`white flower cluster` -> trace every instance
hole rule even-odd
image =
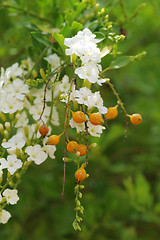
[[[97,64],[101,62],[100,50],[97,46],[98,40],[94,38],[97,36],[88,29],[87,28],[82,31],[79,31],[75,37],[69,38],[65,38],[64,43],[68,48],[66,51],[66,55],[71,55],[71,61],[74,56],[75,55],[81,58],[82,65],[75,69],[75,73],[82,79],[87,80],[91,83],[97,83],[101,85],[107,80],[99,78],[99,73],[102,69],[101,64]],[[88,110],[92,109],[97,108],[99,113],[103,114],[107,113],[107,108],[103,104],[103,100],[99,92],[92,93],[92,92],[89,88],[85,87],[80,88],[79,90],[75,90],[75,86],[73,85],[71,94],[70,95],[70,100],[75,101],[79,104],[87,106]],[[87,125],[89,134],[96,137],[100,137],[100,135],[105,127],[100,125],[96,126],[92,124],[88,121]],[[85,123],[75,123],[72,118],[70,121],[70,125],[72,128],[76,128],[77,132],[85,131]],[[68,89],[68,90],[70,86],[68,83]]]
[[[70,55],[72,60],[73,53],[74,54],[80,57],[80,58],[82,62],[82,66],[78,68],[76,68],[75,73],[76,74],[82,79],[86,79],[90,82],[93,83],[97,83],[100,85],[106,81],[105,79],[100,79],[99,77],[99,73],[102,69],[101,65],[97,64],[101,62],[100,50],[97,46],[97,44],[98,40],[95,39],[96,35],[92,33],[89,29],[85,28],[83,31],[79,31],[77,35],[71,38],[65,38],[64,43],[70,49],[66,49],[66,55]]]
[[[7,188],[7,189],[4,190],[2,194],[2,195],[0,194],[0,201],[2,201],[2,196],[3,195],[3,198],[4,196],[7,202],[7,204],[11,204],[12,205],[16,204],[19,199],[18,192],[16,189],[12,189],[12,190]],[[8,221],[11,216],[11,214],[7,211],[3,209],[1,210],[0,211],[0,223],[4,224],[8,222]]]

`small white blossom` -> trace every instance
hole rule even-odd
[[[73,117],[72,120],[71,118],[69,123],[72,128],[76,128],[76,129],[78,133],[81,132],[85,131],[85,123],[84,122],[82,123],[77,123],[73,121]]]
[[[35,97],[34,102],[35,105],[41,103],[41,104],[43,103],[44,95],[44,90],[42,88],[40,89],[33,88],[30,92],[31,92],[31,95]],[[46,94],[46,102],[50,102],[51,100],[51,90],[47,89]]]
[[[100,137],[100,134],[102,134],[102,130],[106,128],[105,127],[100,125],[94,125],[89,122],[87,122],[88,130],[89,134],[95,137]]]
[[[39,118],[42,112],[43,106],[42,102],[41,104],[40,102],[39,104],[31,106],[29,110],[30,113],[34,119],[35,120],[37,121]],[[47,122],[47,120],[50,114],[50,107],[46,106],[43,114],[42,119],[44,122]]]
[[[18,132],[18,133],[8,140],[8,142],[5,142],[1,144],[1,146],[8,149],[9,150],[14,150],[23,148],[24,144],[25,146],[24,134],[23,136],[22,132]]]
[[[2,99],[2,96],[0,99],[0,110],[5,113],[9,113],[11,114],[17,111],[18,110],[22,110],[23,108],[23,102],[10,95],[8,95],[4,94]]]
[[[82,79],[89,79],[87,80],[91,82],[92,83],[96,83],[96,81],[99,85],[99,70],[101,70],[101,66],[96,64],[96,63],[89,61],[91,62],[86,62],[88,63],[84,64],[84,66],[80,67],[75,70],[75,74],[76,74]]]
[[[60,125],[58,112],[56,106],[53,106],[52,111],[52,116],[51,121],[53,125],[58,126]]]
[[[2,196],[0,192],[0,203],[2,200]]]
[[[16,171],[16,170],[22,167],[22,161],[19,159],[16,158],[18,157],[14,154],[10,155],[8,155],[7,158],[7,160],[6,160],[3,158],[0,159],[1,169],[3,169],[7,168],[7,169],[10,173],[12,176]]]
[[[7,211],[3,209],[0,211],[0,223],[4,224],[8,222],[8,221],[11,216],[11,214]]]
[[[7,78],[4,68],[1,67],[1,71],[0,82],[0,88],[1,90],[2,86],[7,84],[9,79]]]
[[[62,81],[59,86],[59,90],[62,92],[65,92],[66,93],[69,89],[70,88],[69,77],[66,75],[65,74],[62,80]]]
[[[79,31],[78,34],[71,38],[65,38],[64,43],[64,44],[70,48],[65,50],[66,54],[72,56],[72,54],[76,54],[78,56],[83,56],[87,55],[89,47],[96,48],[96,46],[97,40],[95,39],[96,35],[92,34],[92,32],[88,29],[87,28],[82,31]]]
[[[25,94],[29,93],[29,88],[27,84],[23,84],[25,83],[23,81],[19,79],[15,79],[12,83],[8,84],[5,89],[4,89],[6,93],[10,95],[11,97],[15,97],[16,99],[23,100],[25,96]]]
[[[29,120],[25,111],[23,111],[20,115],[20,116],[15,126],[16,128],[23,127],[27,126],[27,125],[29,121]]]
[[[23,70],[23,68],[22,70],[19,66],[18,68],[18,63],[13,64],[12,66],[7,68],[5,73],[8,79],[13,78],[13,79],[18,76],[20,76],[18,77],[22,76]]]
[[[55,53],[51,55],[49,55],[49,56],[44,58],[51,66],[52,71],[58,67],[60,66],[60,57]]]
[[[3,196],[6,197],[7,203],[7,204],[11,204],[12,205],[16,204],[19,199],[18,195],[16,194],[18,193],[17,189],[11,189],[13,190],[9,189],[5,189],[3,193]]]
[[[45,147],[42,147],[42,150],[46,152],[46,155],[47,153],[49,157],[53,159],[55,159],[55,158],[54,154],[56,150],[56,146],[46,145],[43,146]],[[45,138],[44,145],[46,141],[46,140]]]
[[[76,90],[75,93],[75,100],[80,104],[84,104],[88,106],[88,97],[92,95],[92,94],[91,90],[86,87],[82,87],[82,88],[79,89],[81,90]]]
[[[27,159],[29,161],[33,161],[38,165],[45,161],[47,158],[47,154],[43,152],[43,151],[40,145],[36,144],[38,145],[32,146],[28,146],[25,151],[29,156]]]
[[[107,113],[107,108],[103,106],[103,100],[100,94],[100,92],[96,92],[94,93],[90,96],[88,98],[88,109],[91,109],[93,107],[97,107],[99,111],[99,113],[103,114]]]

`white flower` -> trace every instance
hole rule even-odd
[[[88,109],[91,109],[93,107],[97,107],[99,111],[99,113],[103,114],[107,113],[107,108],[103,106],[103,100],[99,92],[96,92],[94,93],[90,96],[88,98]]]
[[[7,166],[7,162],[5,158],[0,158],[0,165],[1,163],[0,167],[2,172],[2,168],[3,169],[7,168],[8,164]]]
[[[45,161],[47,158],[47,154],[43,152],[43,151],[40,145],[36,144],[38,145],[32,146],[28,146],[25,151],[29,156],[27,159],[29,161],[33,161],[38,165]]]
[[[56,146],[46,145],[41,149],[44,151],[48,154],[50,158],[55,159],[55,158],[54,154],[56,150]],[[45,141],[46,143],[46,140]]]
[[[8,222],[8,221],[11,216],[11,214],[7,211],[3,209],[0,211],[0,223],[4,224]]]
[[[58,126],[60,125],[59,121],[59,117],[58,112],[55,105],[54,107],[53,105],[52,112],[52,116],[51,121],[53,125]]]
[[[72,120],[71,118],[69,123],[72,128],[76,128],[76,129],[78,133],[81,132],[85,131],[85,123],[84,122],[82,123],[77,123],[73,121],[73,117]]]
[[[84,104],[88,106],[88,97],[92,95],[92,94],[91,90],[86,87],[82,87],[82,88],[79,89],[81,90],[76,90],[74,96],[75,94],[75,100],[80,104]]]
[[[28,72],[29,71],[33,68],[35,64],[31,59],[31,58],[28,57],[27,59],[23,60],[22,59],[22,64],[23,68],[27,68]],[[26,73],[27,73],[27,72],[26,71]]]
[[[15,126],[16,128],[23,127],[27,126],[27,125],[29,121],[29,120],[25,111],[23,111],[20,115],[20,116]]]
[[[7,68],[5,73],[8,79],[13,78],[13,79],[18,76],[20,76],[18,77],[22,76],[23,70],[23,68],[22,70],[19,66],[18,68],[18,63],[16,63],[11,66],[12,67]]]
[[[43,106],[42,102],[41,104],[40,102],[39,104],[31,106],[29,110],[30,113],[34,119],[35,120],[37,121],[39,118],[42,112]],[[50,107],[46,106],[45,105],[45,109],[43,114],[42,119],[44,122],[47,122],[47,120],[50,114]]]
[[[1,167],[3,169],[7,168],[7,169],[10,173],[12,176],[16,171],[16,170],[22,167],[22,161],[19,159],[16,158],[18,157],[14,154],[10,155],[8,155],[7,158],[7,160],[6,160],[3,158],[0,159]]]
[[[41,89],[43,88],[39,89],[33,88],[31,91],[31,95],[37,98],[34,99],[34,103],[35,105],[41,103],[42,104],[43,103],[44,95],[44,90]],[[52,101],[51,100],[51,90],[48,90],[47,88],[46,95],[46,102]]]
[[[0,102],[1,106],[0,107],[2,112],[6,113],[10,113],[11,114],[17,111],[18,110],[22,110],[23,108],[23,102],[17,99],[16,98],[9,95],[6,95],[6,98],[4,94],[3,99],[1,96]]]
[[[51,65],[52,71],[58,67],[60,66],[60,57],[55,53],[51,55],[48,55],[50,56],[43,58]]]
[[[1,90],[2,86],[7,84],[9,79],[7,77],[5,73],[4,67],[3,69],[1,66],[1,70],[0,83],[0,88]]]
[[[70,48],[65,50],[66,54],[72,56],[72,54],[76,54],[78,56],[83,56],[87,55],[88,51],[89,46],[90,47],[95,49],[96,47],[97,40],[95,39],[96,35],[92,34],[92,32],[88,29],[87,28],[82,31],[79,31],[78,34],[71,38],[65,38],[64,43],[64,44]]]
[[[25,93],[26,95],[29,91],[29,88],[27,84],[23,84],[25,83],[23,81],[19,79],[15,79],[11,84],[7,85],[8,86],[4,89],[6,92],[6,93],[13,97],[17,98],[15,99],[23,100],[25,96]]]
[[[97,63],[101,62],[100,51],[100,49],[96,47],[95,46],[95,45],[90,43],[86,48],[86,51],[84,55],[80,57],[82,61],[82,64],[84,64],[90,61]]]
[[[62,92],[65,92],[66,93],[69,89],[70,88],[69,77],[66,75],[65,74],[62,80],[62,82],[59,86],[59,90]]]
[[[0,192],[0,203],[2,200],[2,196]]]
[[[89,122],[87,122],[88,130],[89,134],[95,137],[100,137],[100,133],[101,134],[103,129],[105,129],[105,127],[100,125],[94,125]]]
[[[17,189],[11,189],[13,190],[9,189],[5,189],[3,193],[3,196],[6,197],[7,203],[7,204],[11,204],[12,205],[16,204],[19,199],[18,195],[16,194],[18,193]]]
[[[99,78],[99,70],[101,70],[101,66],[96,64],[96,63],[89,61],[91,62],[86,62],[88,63],[84,64],[84,66],[80,67],[75,70],[75,74],[76,74],[82,79],[88,79],[88,81],[90,81],[92,83],[97,83],[95,82],[100,83],[98,82]]]
[[[18,133],[8,140],[8,142],[5,142],[1,144],[1,146],[8,149],[9,150],[14,150],[23,148],[23,147],[25,144],[24,136],[23,136],[22,132],[18,132]]]

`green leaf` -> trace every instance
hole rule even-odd
[[[65,37],[61,34],[57,34],[59,33],[54,32],[52,35],[59,44],[64,54],[65,52],[65,50],[66,48],[64,44],[64,39]]]
[[[105,39],[105,35],[103,33],[99,32],[94,32],[95,36],[96,34],[96,40],[97,38],[99,43],[100,42],[104,40]]]
[[[41,43],[47,47],[50,46],[48,47],[52,47],[52,45],[49,40],[45,39],[43,35],[41,33],[35,32],[31,32],[32,37],[37,40],[37,41]]]
[[[62,29],[60,33],[61,34],[65,37],[70,37],[71,35],[71,30],[68,23],[66,22],[64,27]]]
[[[124,56],[120,57],[116,58],[118,59],[113,60],[108,68],[111,69],[116,69],[121,68],[127,65],[131,62],[131,60],[130,56]]]
[[[73,22],[71,26],[71,29],[74,33],[75,34],[79,31],[83,29],[83,25],[81,23],[74,21]]]
[[[136,177],[136,186],[135,191],[136,189],[136,195],[138,203],[144,205],[148,207],[151,207],[152,203],[152,196],[150,192],[150,186],[148,182],[142,174],[138,174]]]
[[[65,14],[65,18],[66,22],[68,22],[70,26],[71,26],[71,25],[74,20],[74,13],[72,12],[67,11]]]

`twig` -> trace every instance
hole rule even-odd
[[[123,0],[119,0],[120,5],[125,19],[127,22],[127,15],[125,10],[125,6],[124,5]]]
[[[50,23],[50,20],[47,19],[39,16],[32,12],[30,12],[26,9],[25,9],[18,7],[10,5],[9,4],[8,2],[5,6],[5,4],[1,4],[0,7],[1,8],[9,8],[14,9],[18,11],[23,12],[25,14],[38,19],[42,21],[44,21]]]
[[[65,175],[66,165],[67,149],[68,138],[67,134],[68,136],[67,132],[68,134],[67,128],[68,130],[68,119],[69,107],[70,95],[72,91],[72,86],[74,82],[75,77],[75,75],[71,81],[69,92],[68,96],[68,100],[66,106],[67,109],[66,110],[64,125],[64,129],[65,143],[64,158],[64,169],[63,184],[61,196],[61,199],[63,199],[65,186]]]
[[[125,121],[125,139],[127,139],[128,135],[128,119],[127,121],[128,114],[125,108],[124,109],[124,105],[115,89],[114,86],[110,81],[111,80],[107,80],[106,83],[108,84],[112,91],[115,96],[116,96],[118,105],[120,105],[120,106],[122,109],[124,113]],[[105,77],[101,74],[98,75],[102,78],[103,78]]]

